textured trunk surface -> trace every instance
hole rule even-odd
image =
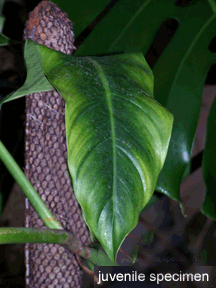
[[[85,245],[89,245],[91,241],[87,227],[82,217],[80,208],[74,194],[67,166],[67,153],[65,127],[65,104],[63,99],[57,91],[41,92],[26,96],[26,175],[50,210],[66,230],[72,231],[81,242]],[[26,244],[26,283],[27,287],[41,288],[68,287],[81,287],[81,281],[82,271],[78,264],[74,255],[61,246],[52,244]],[[30,14],[29,19],[26,24],[24,35],[25,39],[29,38],[48,47],[64,53],[71,54],[74,49],[74,37],[72,28],[72,24],[65,13],[54,4],[48,1],[42,1]],[[33,208],[26,198],[26,227],[43,227],[44,225]]]

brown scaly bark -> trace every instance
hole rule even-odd
[[[72,232],[85,245],[89,245],[91,241],[88,230],[82,216],[80,208],[74,194],[67,166],[67,153],[65,127],[65,104],[63,99],[57,91],[51,91],[47,92],[35,93],[26,97],[26,175],[50,210],[65,229]],[[42,288],[81,287],[81,276],[82,272],[74,255],[61,246],[50,244],[30,244],[26,246],[26,283],[27,287]],[[29,38],[36,42],[48,47],[67,54],[71,54],[74,49],[74,41],[73,26],[66,13],[61,10],[54,4],[48,1],[42,1],[30,14],[24,32],[24,39]],[[44,226],[37,214],[26,199],[26,227],[42,227]]]

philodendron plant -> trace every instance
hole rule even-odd
[[[179,194],[179,185],[188,166],[201,105],[202,91],[206,75],[211,65],[216,62],[215,54],[209,51],[208,46],[215,35],[216,19],[216,5],[214,1],[193,1],[183,8],[177,6],[174,1],[138,0],[119,0],[108,12],[72,57],[42,46],[30,40],[26,41],[24,54],[27,70],[27,77],[23,87],[6,97],[1,103],[36,92],[56,89],[66,101],[66,127],[69,170],[72,178],[76,197],[82,208],[87,225],[101,244],[111,261],[107,260],[106,265],[115,263],[118,250],[125,237],[137,224],[139,215],[150,200],[155,189],[182,203]],[[203,176],[208,189],[202,209],[203,213],[216,220],[216,213],[214,209],[215,197],[216,166],[211,160],[215,157],[215,105],[214,101],[208,120],[207,137],[203,163]],[[53,1],[66,11],[74,23],[75,35],[79,35],[105,8],[109,1],[88,1],[80,0],[69,9],[65,1]],[[27,196],[46,225],[51,225],[45,221],[48,214],[52,224],[49,228],[61,229],[60,225],[49,212],[34,190],[30,189],[30,185],[8,154],[1,142],[0,157],[24,190],[26,194],[31,191]],[[151,44],[156,32],[164,20],[170,18],[178,19],[178,27],[174,36],[156,63],[152,72],[144,57]],[[94,259],[96,252],[92,250],[92,263],[102,264]],[[28,231],[22,228],[22,240],[25,232],[38,234],[34,230]],[[67,236],[63,239],[48,243],[65,243]],[[4,239],[7,243],[7,233],[4,228]],[[80,8],[85,21],[78,12]],[[5,38],[0,38],[2,42],[9,40]],[[93,14],[86,13],[92,9]],[[82,252],[81,256],[89,254]],[[153,73],[155,81],[153,86]]]

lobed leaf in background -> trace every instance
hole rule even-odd
[[[56,88],[66,101],[66,128],[68,152],[68,163],[70,172],[72,176],[75,194],[84,212],[87,223],[91,230],[100,242],[112,261],[115,262],[116,254],[120,245],[129,232],[137,225],[139,214],[150,199],[154,191],[158,175],[165,160],[172,127],[173,117],[169,112],[153,99],[153,75],[142,54],[140,53],[100,57],[75,57],[66,55],[38,45],[42,56],[44,67],[44,72],[51,84]]]
[[[202,101],[202,94],[207,72],[216,59],[214,55],[209,51],[208,46],[215,34],[216,18],[208,2],[198,1],[196,5],[190,6],[186,9],[184,8],[185,13],[179,13],[177,17],[179,24],[177,31],[167,48],[158,60],[154,68],[155,82],[155,96],[157,100],[174,114],[175,120],[169,149],[166,161],[157,183],[157,190],[163,192],[175,200],[179,200],[179,187],[185,170],[190,160],[197,125]],[[163,74],[163,67],[166,67],[166,72]]]
[[[214,133],[216,126],[216,98],[213,103],[208,116],[207,126],[206,141],[203,158],[202,168],[204,181],[206,185],[206,195],[202,207],[202,213],[208,217],[210,217],[216,221],[216,213],[215,206],[216,200],[215,195],[216,173],[215,149],[216,145],[216,138]],[[216,63],[216,53],[208,53],[211,55],[208,55],[212,63]],[[212,9],[216,14],[216,2],[212,0],[208,0],[212,7]],[[214,26],[215,28],[216,22],[214,18]]]
[[[215,35],[215,2],[211,0],[199,1],[193,1],[183,8],[176,6],[174,1],[165,0],[161,1],[153,0],[119,0],[101,21],[78,49],[75,55],[79,56],[92,55],[99,55],[120,52],[128,52],[141,51],[145,54],[150,47],[157,31],[165,20],[170,19],[176,19],[178,23],[177,31],[154,66],[153,71],[155,78],[155,99],[173,113],[175,119],[168,154],[165,163],[158,180],[156,190],[160,192],[164,193],[173,199],[180,201],[179,189],[180,183],[189,164],[200,110],[201,106],[203,86],[205,82],[206,75],[211,65],[216,62],[215,55],[209,51],[208,47],[210,42]]]

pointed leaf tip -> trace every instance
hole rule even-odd
[[[44,56],[47,52],[42,54],[44,67],[47,67],[47,76],[50,82],[60,93],[66,101],[66,126],[68,153],[68,163],[73,182],[76,197],[84,212],[87,224],[99,241],[112,261],[115,262],[117,252],[123,240],[133,228],[137,225],[139,214],[150,199],[153,193],[159,173],[165,160],[171,132],[173,120],[172,114],[153,99],[153,75],[142,54],[124,54],[112,56],[96,57],[77,57],[65,55],[49,50],[48,62]],[[48,49],[43,46],[39,49]]]

